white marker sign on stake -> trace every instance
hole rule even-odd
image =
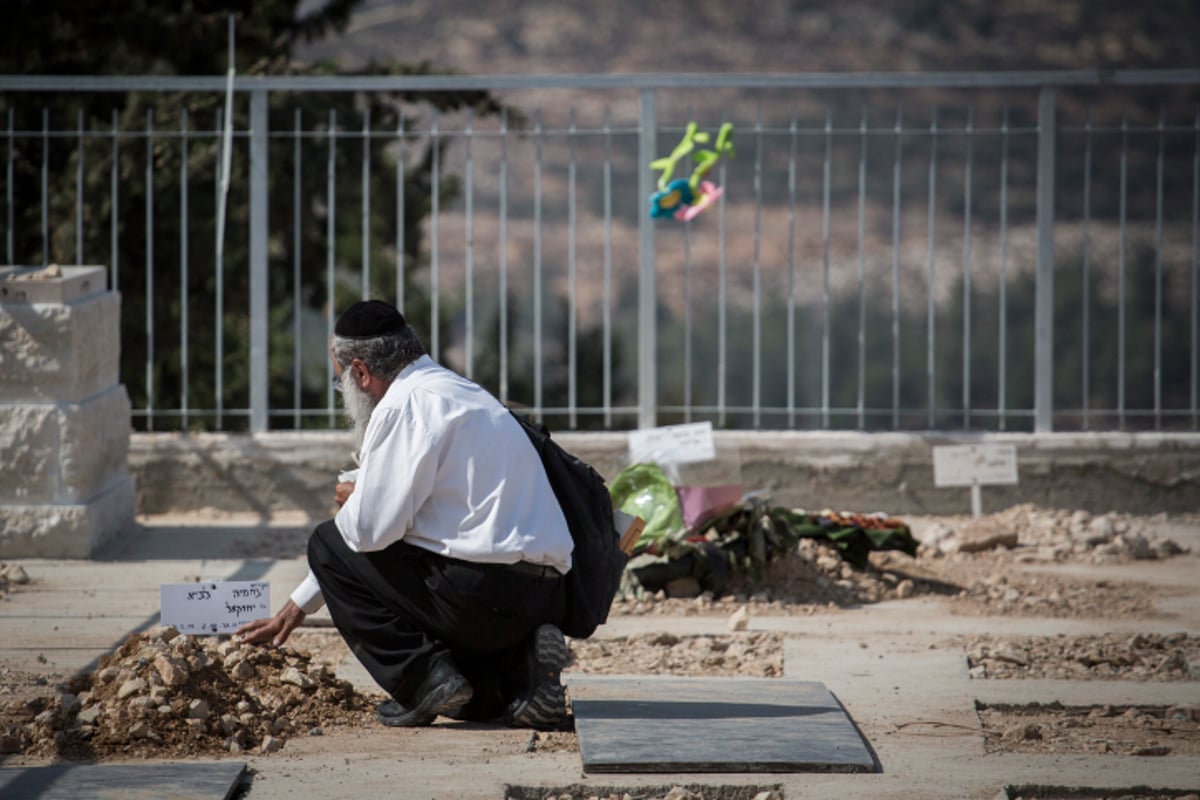
[[[165,584],[160,585],[161,624],[173,627],[182,633],[201,635],[228,634],[250,621],[270,617],[269,581],[210,581],[197,583]]]
[[[712,460],[716,455],[711,422],[701,422],[630,431],[628,435],[629,452],[631,463],[684,464]]]
[[[933,447],[933,454],[935,487],[956,487],[967,486],[971,488],[972,516],[977,519],[981,514],[981,485],[1013,485],[1018,484],[1016,447],[1010,444],[981,444]]]

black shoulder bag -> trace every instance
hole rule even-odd
[[[564,515],[573,540],[572,568],[565,577],[567,592],[567,612],[561,626],[563,633],[574,638],[587,638],[606,620],[628,558],[620,547],[620,538],[615,530],[612,500],[604,480],[591,466],[561,448],[551,437],[548,429],[513,413],[536,449]]]

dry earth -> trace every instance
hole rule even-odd
[[[874,553],[866,569],[853,569],[824,543],[805,539],[793,554],[774,560],[759,581],[742,580],[727,596],[668,597],[666,592],[618,599],[613,615],[725,616],[731,632],[724,636],[678,636],[663,632],[613,639],[571,640],[572,672],[774,677],[783,675],[782,635],[745,629],[751,616],[827,613],[884,600],[939,594],[959,613],[975,615],[1104,618],[1147,618],[1161,615],[1152,604],[1157,590],[1141,584],[1025,572],[1030,564],[1105,563],[1171,558],[1184,551],[1175,541],[1153,534],[1153,521],[1115,514],[1095,516],[1018,506],[979,520],[942,518],[911,521],[922,544],[915,559],[895,552]],[[316,736],[332,729],[373,725],[373,705],[382,695],[365,696],[334,676],[334,668],[350,653],[332,629],[302,629],[281,649],[244,646],[227,638],[191,637],[163,628],[132,635],[92,673],[75,676],[37,674],[0,668],[0,753],[32,758],[111,760],[135,757],[193,757],[243,752],[272,753],[297,736]],[[951,644],[962,651],[974,678],[1053,678],[1158,681],[1200,681],[1200,639],[1180,633],[1075,637],[960,637]],[[1200,706],[1182,705],[1168,708],[979,708],[989,748],[1047,752],[1200,753]],[[574,733],[530,733],[528,751],[576,750]],[[19,565],[0,565],[0,592],[19,591],[28,577]],[[679,800],[692,797],[685,787],[665,787]]]

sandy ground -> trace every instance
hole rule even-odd
[[[920,736],[920,744],[967,734],[979,737],[985,757],[1125,757],[1191,765],[1200,754],[1200,650],[1199,517],[1094,516],[1019,507],[984,518],[908,519],[923,545],[915,558],[895,552],[875,553],[866,569],[853,570],[831,549],[809,543],[772,563],[766,574],[721,596],[671,597],[664,591],[620,598],[600,634],[587,641],[571,640],[570,674],[652,674],[794,678],[797,660],[816,663],[823,646],[858,659],[912,647],[866,632],[885,614],[935,619],[919,658],[949,657],[959,662],[972,686],[1073,686],[1058,699],[1022,702],[977,700],[967,714],[941,720],[855,717],[869,741]],[[275,787],[291,773],[329,772],[330,786],[340,785],[344,754],[386,758],[371,708],[382,696],[362,675],[335,631],[315,618],[281,650],[241,647],[226,640],[177,637],[152,626],[123,640],[85,670],[65,671],[47,657],[21,658],[0,647],[0,767],[32,765],[57,761],[251,757],[254,765],[244,796],[275,796],[261,776],[274,775]],[[454,785],[456,761],[437,755],[453,732],[487,731],[480,758],[503,764],[541,758],[552,785],[570,788],[579,747],[572,732],[538,733],[441,721],[428,730],[388,731],[385,744],[422,763],[430,785]],[[49,588],[38,574],[44,565],[33,560],[0,566],[0,619]],[[293,560],[304,535],[302,525],[273,536],[238,537],[222,544],[233,558]],[[771,797],[773,783],[697,789],[682,781],[659,787],[679,798]],[[1086,685],[1163,685],[1158,702],[1128,702],[1128,693],[1089,699]],[[122,545],[145,552],[156,544],[145,538]],[[1200,771],[1191,785],[1173,784],[1180,793],[1200,789]],[[815,649],[810,632],[817,628],[829,634]],[[513,798],[536,796],[510,787]],[[116,549],[111,564],[131,555]]]

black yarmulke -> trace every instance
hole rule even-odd
[[[391,304],[378,300],[354,302],[337,320],[334,330],[335,336],[351,339],[361,339],[372,338],[400,332],[406,325],[405,317]]]

